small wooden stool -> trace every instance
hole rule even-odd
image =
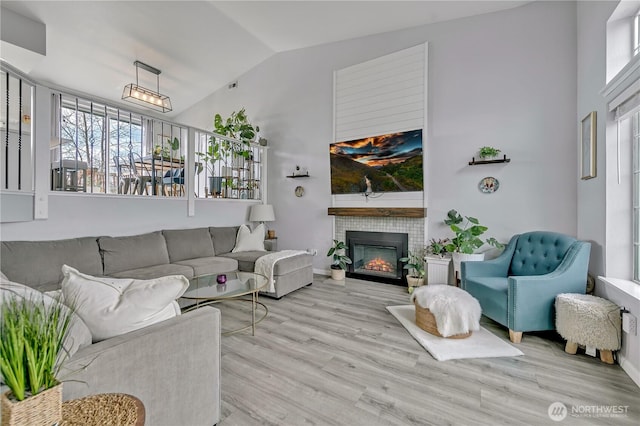
[[[620,350],[621,321],[619,306],[603,298],[584,294],[572,294],[566,293],[557,295],[555,302],[556,314],[556,328],[559,334],[566,340],[565,353],[576,354],[578,345],[594,347],[599,350],[601,361],[610,364],[614,364],[613,351]]]

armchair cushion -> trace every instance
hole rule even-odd
[[[549,273],[556,269],[563,259],[570,246],[576,241],[574,238],[561,234],[549,232],[530,232],[519,236],[513,255],[510,266],[509,275],[523,276],[540,275]]]

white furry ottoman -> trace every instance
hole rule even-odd
[[[437,285],[433,284],[416,288],[410,299],[416,307],[416,324],[424,330],[439,337],[462,338],[470,337],[472,331],[479,331],[479,322],[481,314],[481,308],[479,302],[472,296],[462,289],[444,284]],[[435,324],[430,324],[432,317]]]
[[[621,321],[619,307],[610,301],[599,297],[583,294],[572,294],[567,293],[557,295],[555,302],[556,314],[556,328],[559,334],[567,340],[565,351],[575,355],[578,345],[590,346],[600,350],[600,360],[609,364],[613,364],[613,357],[612,352],[620,348]]]

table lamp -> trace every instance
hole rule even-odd
[[[275,220],[274,210],[272,205],[268,204],[258,204],[252,206],[250,213],[249,221],[254,222],[261,222],[261,223],[273,221]],[[268,233],[271,238],[275,237],[275,231],[269,229]]]

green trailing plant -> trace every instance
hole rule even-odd
[[[352,260],[345,254],[347,247],[345,243],[341,241],[334,239],[333,242],[333,246],[329,250],[327,254],[328,257],[332,257],[332,262],[331,269],[339,269],[346,270],[348,264],[352,264]]]
[[[480,158],[486,159],[487,158],[492,158],[497,156],[500,154],[501,150],[498,149],[493,147],[488,146],[484,146],[479,149],[479,154]]]
[[[480,238],[488,229],[486,226],[480,225],[478,219],[468,216],[461,216],[456,210],[452,209],[447,214],[447,218],[443,221],[454,232],[455,236],[445,247],[447,252],[471,254],[477,249],[486,243],[497,248],[502,248],[505,246],[492,237],[485,240]]]
[[[403,257],[398,260],[405,263],[404,268],[410,271],[410,276],[420,278],[425,277],[424,258],[426,252],[424,248],[416,252],[409,251],[407,257]]]
[[[60,363],[59,358],[63,353],[63,346],[71,320],[71,311],[58,302],[46,306],[43,300],[33,300],[15,296],[4,299],[0,324],[0,370],[6,384],[10,389],[15,399],[19,401],[53,387],[59,383],[56,377]]]

